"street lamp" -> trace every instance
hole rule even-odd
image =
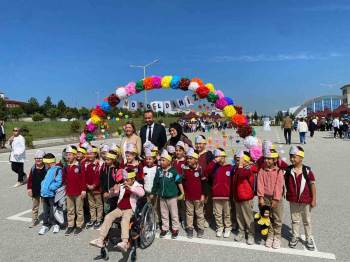
[[[160,61],[160,59],[155,59],[155,60],[145,65],[130,65],[131,68],[143,68],[143,79],[145,79],[146,75],[146,71],[147,67],[148,67]],[[145,95],[145,107],[147,104],[147,94],[146,89],[144,93]]]

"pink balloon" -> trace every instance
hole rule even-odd
[[[215,90],[216,96],[217,94],[220,99],[225,97],[224,96],[224,95],[222,91],[220,90],[216,90],[216,92]]]

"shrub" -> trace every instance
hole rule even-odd
[[[31,135],[29,130],[27,126],[23,126],[21,129],[21,133],[22,135],[25,139],[25,143],[27,148],[34,148],[33,141],[33,136]]]
[[[39,113],[35,113],[34,115],[33,113],[32,119],[34,122],[38,122],[43,120],[44,118],[44,116],[43,115]]]
[[[70,127],[72,132],[75,133],[79,133],[81,128],[81,123],[77,120],[73,121],[72,120]]]

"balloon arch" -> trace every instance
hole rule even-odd
[[[237,133],[243,138],[251,135],[253,130],[249,125],[247,117],[243,115],[242,108],[241,106],[235,105],[233,99],[226,97],[221,90],[216,90],[211,82],[206,84],[199,78],[192,78],[192,79],[176,76],[167,75],[165,76],[153,76],[147,77],[136,82],[129,82],[126,86],[118,87],[115,93],[108,96],[98,105],[93,110],[92,108],[90,118],[86,123],[85,129],[86,141],[92,141],[94,138],[94,133],[97,128],[105,123],[105,120],[112,108],[117,106],[121,100],[143,91],[147,91],[157,89],[178,89],[184,91],[192,91],[200,99],[205,99],[209,102],[216,105],[214,106],[223,112],[224,116],[234,124],[237,128]]]

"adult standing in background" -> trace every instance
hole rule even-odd
[[[166,146],[172,146],[176,147],[176,145],[180,140],[191,147],[193,147],[191,140],[186,136],[183,132],[182,126],[178,123],[174,122],[175,123],[171,123],[169,127],[170,139],[167,141]]]
[[[142,154],[141,153],[142,147],[141,138],[137,135],[135,126],[133,122],[132,121],[128,121],[124,126],[124,137],[122,138],[120,146],[122,154],[123,159],[126,160],[125,154],[126,150],[126,145],[129,144],[134,144],[137,150],[138,155]]]
[[[154,111],[148,110],[144,112],[144,119],[145,125],[141,128],[140,133],[141,140],[142,144],[142,148],[146,141],[151,141],[154,145],[158,147],[159,151],[161,151],[164,147],[164,146],[167,141],[167,137],[165,128],[161,125],[154,122],[154,117],[153,112]]]
[[[284,135],[286,143],[287,144],[291,144],[291,134],[293,123],[293,121],[289,115],[287,115],[284,119],[282,125],[282,127],[284,131]]]
[[[335,139],[338,133],[340,138],[341,138],[340,131],[340,122],[338,117],[337,117],[333,119],[332,124],[333,129],[334,133],[334,137]]]
[[[306,144],[306,134],[308,131],[308,126],[306,122],[302,117],[298,123],[298,125],[297,129],[299,133],[300,141],[301,144]]]
[[[18,175],[18,179],[16,184],[12,187],[18,187],[24,184],[26,179],[26,175],[24,171],[25,151],[26,150],[25,145],[25,139],[20,133],[21,130],[18,128],[14,128],[13,130],[13,134],[8,141],[11,148],[10,158],[11,166],[12,171],[16,173]]]
[[[0,148],[5,149],[3,148],[7,148],[5,147],[6,139],[6,135],[5,130],[4,121],[0,121]]]

